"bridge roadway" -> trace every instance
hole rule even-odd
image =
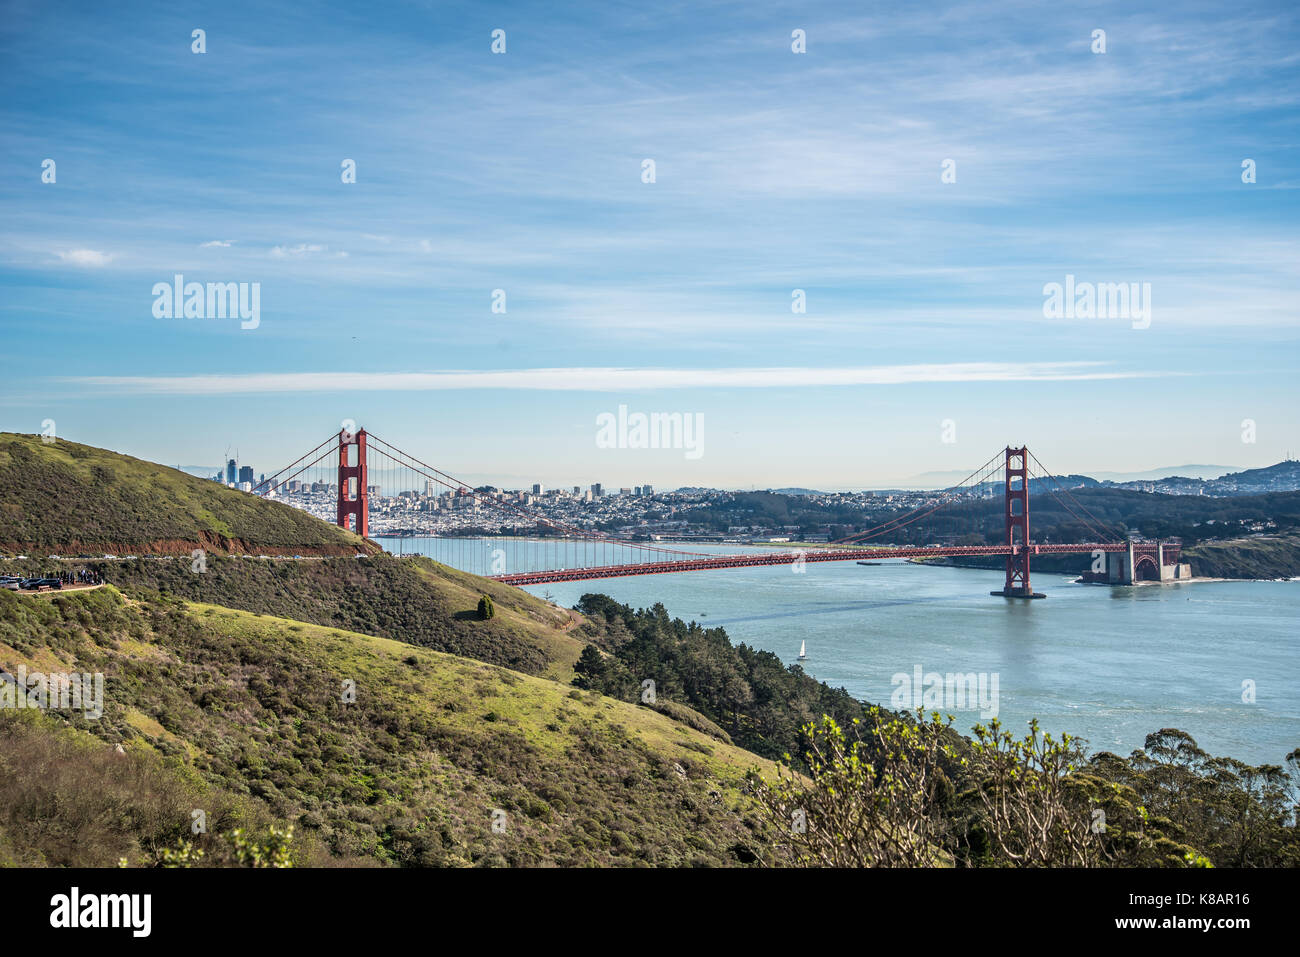
[[[1018,553],[1027,546],[989,545],[990,546],[882,547],[867,549],[822,549],[811,547],[805,550],[747,554],[732,554],[656,562],[535,571],[491,576],[492,580],[517,586],[618,577],[718,569],[818,562],[899,558],[927,558],[969,556],[1006,556]],[[1055,544],[1035,544],[1026,547],[1030,556],[1069,553],[1126,552],[1130,546],[1124,543]],[[1156,543],[1133,543],[1135,552],[1156,552]]]

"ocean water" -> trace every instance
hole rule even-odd
[[[988,595],[1002,584],[1002,572],[924,566],[891,560],[871,567],[849,562],[808,564],[801,574],[788,565],[608,579],[527,587],[527,591],[570,607],[586,592],[600,592],[636,608],[662,603],[672,616],[725,628],[732,641],[771,651],[791,665],[806,642],[805,671],[866,701],[887,704],[912,702],[916,674],[973,674],[985,681],[985,699],[1008,729],[1020,733],[1035,716],[1045,730],[1082,736],[1093,751],[1131,752],[1151,731],[1174,727],[1190,733],[1204,750],[1254,763],[1281,763],[1300,740],[1300,582],[1198,582],[1118,588],[1077,584],[1059,575],[1033,575],[1033,585],[1045,600],[1017,601]],[[408,539],[399,547],[485,574],[500,540]],[[977,701],[948,699],[943,707],[963,733],[990,715]],[[513,571],[558,557],[555,544],[510,550]],[[692,551],[743,551],[738,547],[683,546]],[[384,544],[397,553],[397,541]]]

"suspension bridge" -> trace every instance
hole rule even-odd
[[[990,594],[1008,598],[1043,598],[1031,586],[1031,561],[1035,556],[1085,553],[1093,556],[1092,580],[1121,584],[1186,577],[1178,543],[1129,541],[1114,534],[1024,447],[1005,447],[955,486],[927,495],[924,504],[831,543],[784,550],[764,548],[742,553],[693,551],[624,537],[574,521],[563,521],[543,513],[529,493],[471,486],[368,432],[343,429],[257,485],[252,491],[327,516],[366,539],[372,535],[372,502],[381,525],[397,530],[419,512],[438,511],[439,533],[430,537],[436,559],[468,571],[478,560],[486,577],[517,586],[630,576],[783,565],[801,568],[808,563],[990,556],[1005,558],[1005,587]],[[890,544],[902,531],[936,515],[944,507],[978,498],[1002,500],[1004,533],[996,544],[934,545]],[[1029,534],[1029,498],[1031,481],[1037,482],[1038,494],[1049,494],[1093,539],[1075,543],[1034,543]],[[473,538],[484,537],[489,554],[475,556]]]

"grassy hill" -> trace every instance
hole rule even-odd
[[[346,555],[376,551],[377,547],[340,528],[318,520],[301,511],[163,466],[62,439],[46,444],[40,436],[0,433],[0,552],[48,554],[187,554],[197,547],[215,553]]]
[[[0,711],[0,772],[0,805],[0,863],[109,864],[121,856],[148,861],[190,834],[191,809],[205,808],[213,835],[236,825],[293,824],[298,861],[422,865],[732,864],[750,860],[758,826],[740,789],[745,770],[766,763],[720,739],[655,711],[496,666],[353,632],[163,597],[132,601],[109,585],[94,591],[36,596],[0,591],[0,666],[13,673],[20,665],[46,672],[103,672],[107,704],[100,720],[64,713],[69,729],[25,711]],[[343,702],[344,681],[355,681],[356,703]],[[506,832],[493,831],[493,812],[505,812]]]
[[[112,583],[128,588],[145,588],[189,599],[385,637],[563,680],[569,679],[584,642],[568,633],[581,619],[522,592],[424,559],[394,559],[367,541],[296,509],[131,457],[62,440],[46,445],[39,436],[0,434],[0,552],[31,553],[30,560],[0,560],[0,571],[16,574],[51,574],[66,568],[46,555],[105,554],[176,555],[172,558],[87,562]],[[475,608],[483,593],[491,594],[498,613],[490,622],[478,622]],[[270,561],[221,555],[319,555],[319,560]],[[195,547],[208,551],[202,574],[194,571],[189,555]]]
[[[272,561],[238,558],[208,558],[203,574],[194,572],[189,558],[92,563],[110,582],[128,589],[145,588],[188,599],[372,634],[567,681],[584,643],[568,630],[582,619],[522,591],[459,571],[423,558],[398,558],[381,554],[365,558],[337,558],[314,561]],[[490,621],[479,621],[475,610],[481,594],[490,594],[498,613]]]
[[[1194,574],[1208,577],[1267,579],[1293,578],[1300,575],[1300,535],[1284,535],[1231,540],[1201,544],[1183,549],[1182,558],[1191,564]]]

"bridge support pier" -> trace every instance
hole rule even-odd
[[[1134,581],[1135,558],[1133,543],[1129,541],[1126,552],[1110,552],[1106,553],[1107,583],[1115,585],[1132,585]]]

